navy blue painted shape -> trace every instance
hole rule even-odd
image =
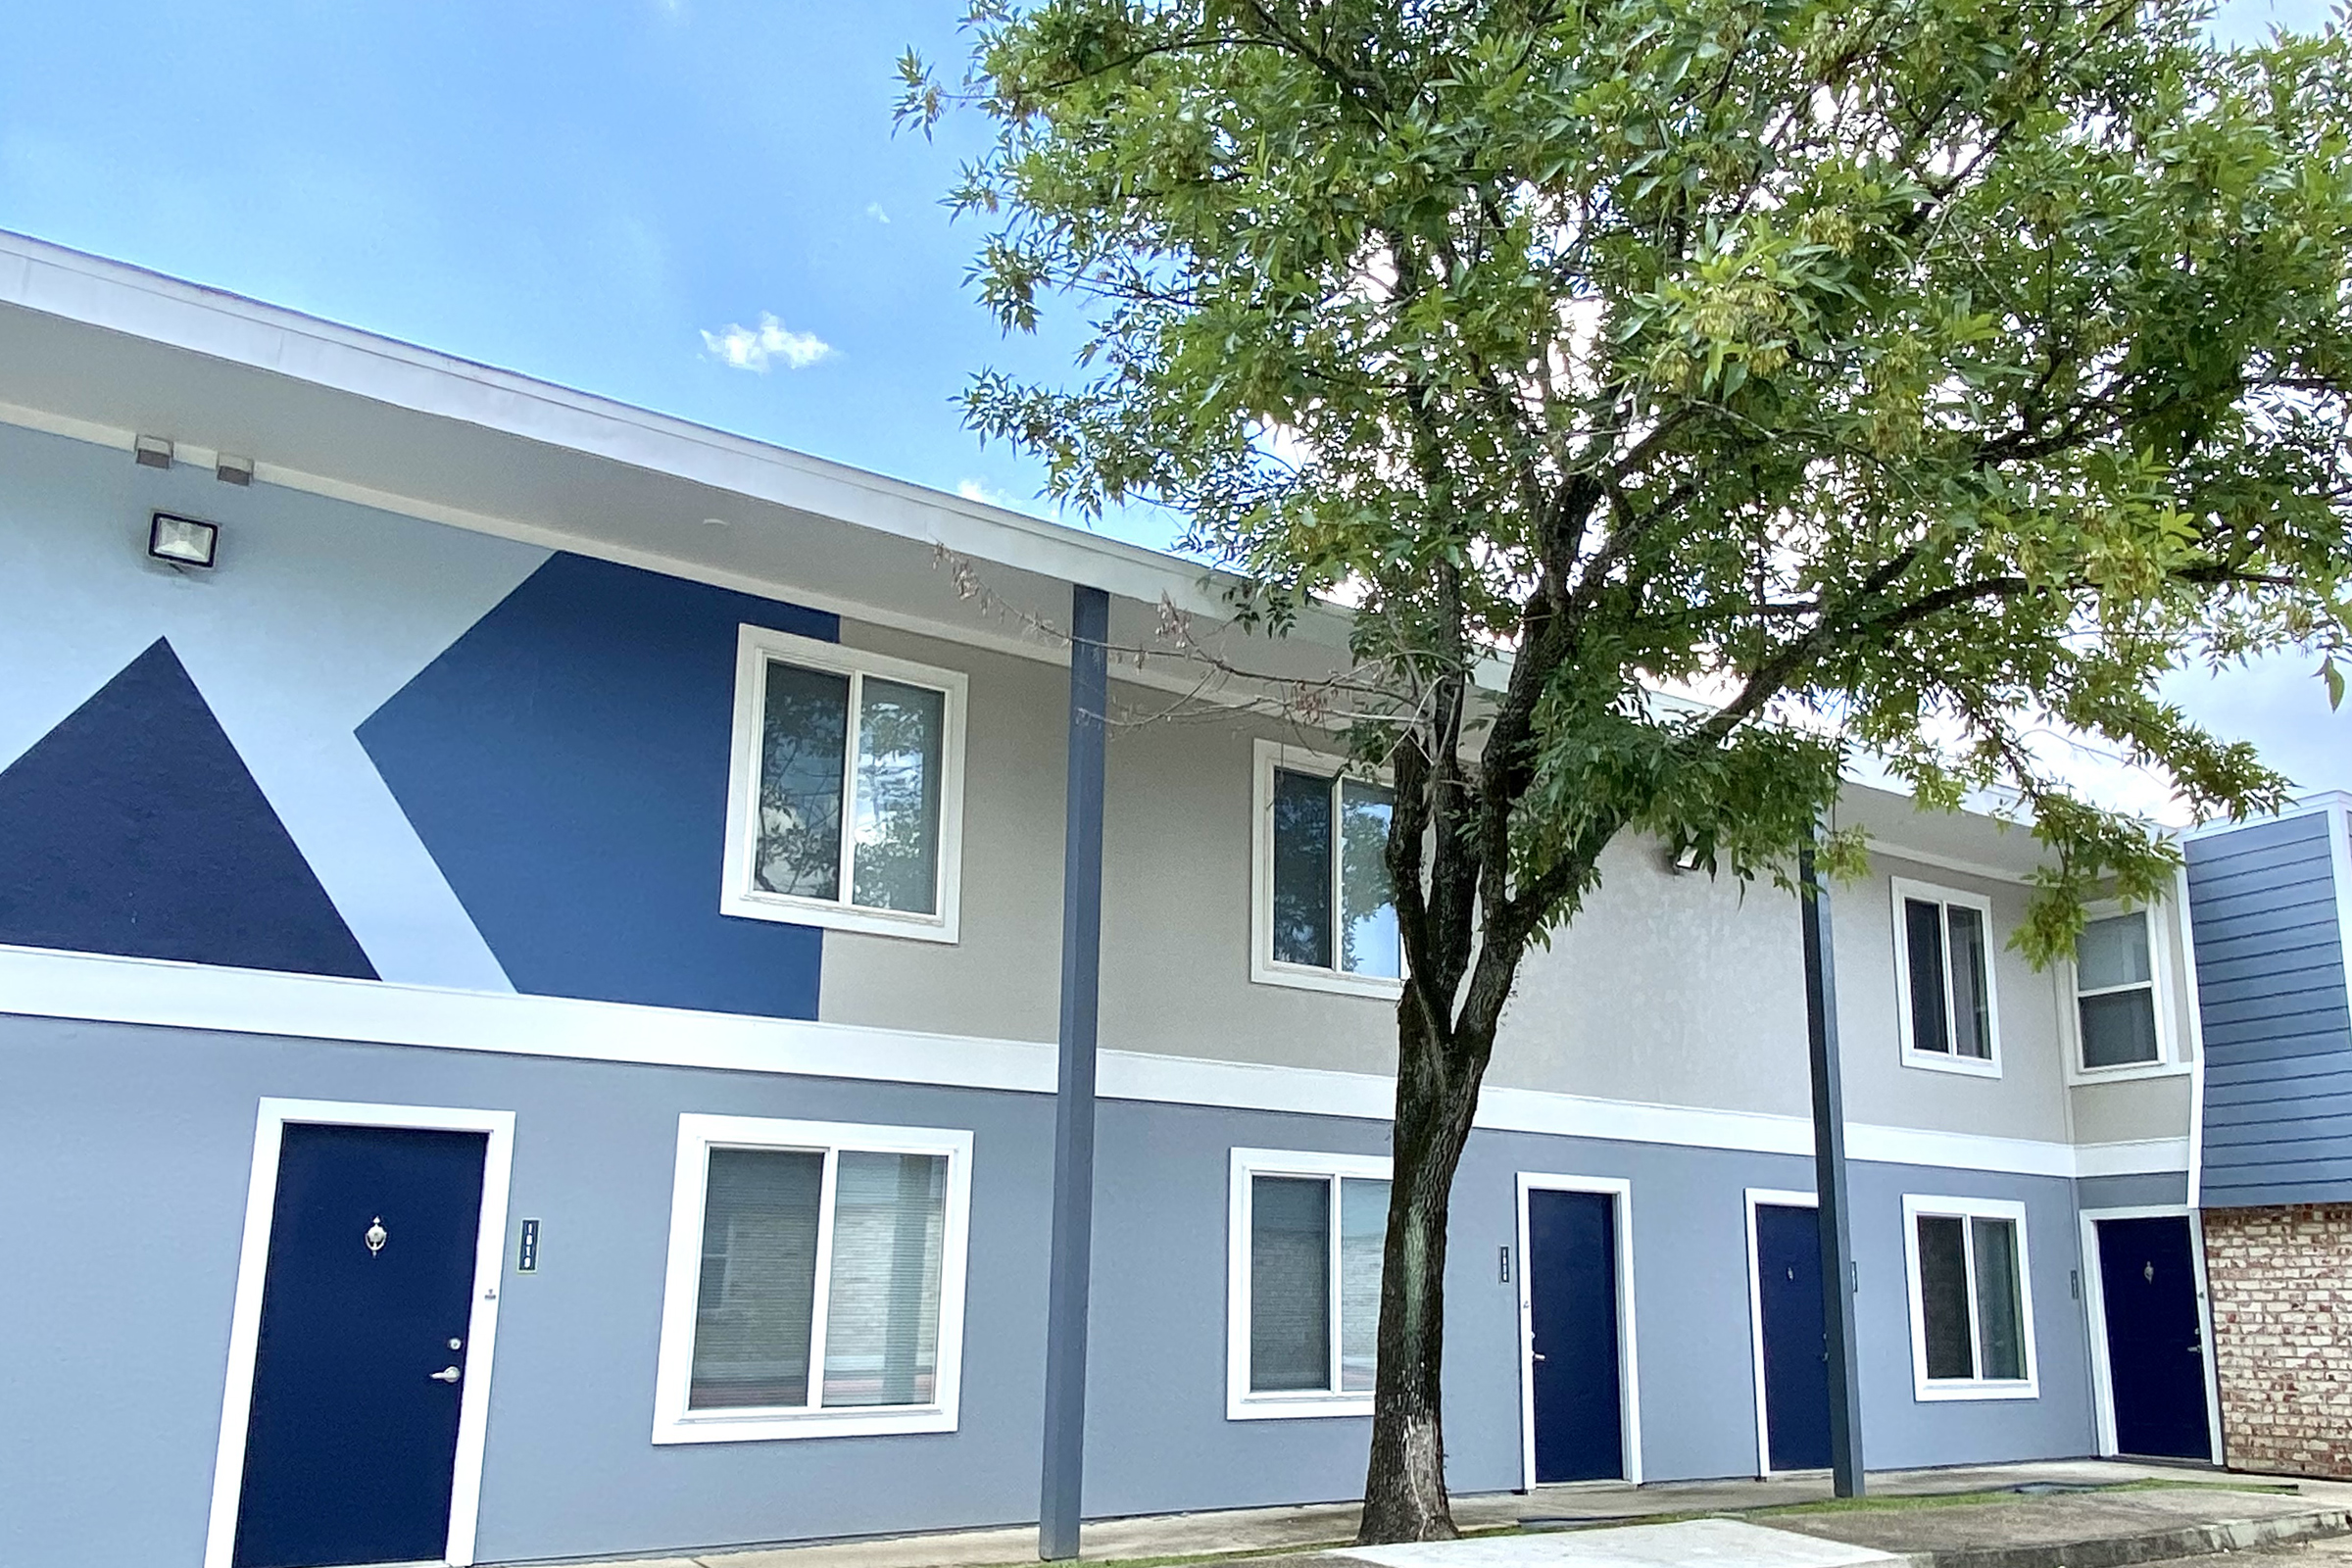
[[[1832,1464],[1831,1411],[1818,1209],[1759,1203],[1756,1211],[1757,1264],[1763,1347],[1767,1443],[1770,1466],[1775,1471],[1825,1468]]]
[[[233,1560],[235,1568],[315,1568],[318,1565],[441,1560],[446,1544],[486,1148],[482,1133],[292,1124],[283,1130]],[[383,1231],[380,1251],[367,1245],[376,1225]],[[455,1366],[460,1379],[441,1382],[432,1375]]]
[[[2188,1220],[2184,1215],[2096,1221],[2118,1448],[2124,1454],[2212,1459],[2205,1376]]]
[[[159,639],[0,774],[0,943],[373,980],[373,967],[167,641]]]
[[[1608,1194],[1533,1190],[1528,1194],[1528,1258],[1532,1336],[1536,1479],[1540,1484],[1624,1476],[1618,1313],[1617,1249],[1614,1199]]]
[[[818,929],[723,916],[718,913],[738,632],[744,622],[824,640],[838,639],[836,616],[584,557],[558,553],[361,725],[358,736],[514,986],[529,993],[800,1018],[816,1016],[822,938]]]

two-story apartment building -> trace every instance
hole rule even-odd
[[[1278,643],[1219,628],[1220,596],[1196,565],[14,237],[0,246],[0,1212],[1,1559],[232,1568],[398,1560],[511,1562],[996,1524],[1036,1518],[1055,1062],[1071,585],[1110,595],[1113,684],[1105,821],[1087,1505],[1092,1516],[1346,1498],[1363,1477],[1398,956],[1369,842],[1387,800],[1307,728],[1223,704],[1158,628],[1172,605],[1234,662],[1278,678],[1330,669],[1344,627],[1314,621]],[[2199,1316],[2189,1181],[2201,1031],[2178,908],[2104,911],[2075,966],[2035,972],[2008,947],[2036,858],[2030,836],[1856,786],[1840,809],[1876,835],[1873,875],[1834,894],[1868,1456],[1884,1467],[2134,1450],[2211,1456],[2208,1356],[2138,1348]],[[1787,894],[1676,871],[1656,847],[1626,843],[1590,909],[1524,972],[1455,1193],[1448,1281],[1447,1456],[1455,1489],[1755,1474],[1827,1462],[1798,915]]]

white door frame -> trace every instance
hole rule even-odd
[[[1818,1196],[1811,1191],[1746,1188],[1744,1203],[1751,1351],[1753,1371],[1757,1465],[1756,1474],[1761,1479],[1797,1472],[1774,1471],[1770,1457],[1758,1230],[1758,1210],[1761,1205],[1819,1209]]]
[[[2209,1431],[2208,1462],[2221,1463],[2222,1447],[2218,1381],[2200,1213],[2186,1204],[2153,1204],[2081,1209],[2079,1215],[2083,1299],[2092,1355],[2094,1405],[2098,1453],[2114,1457],[2120,1450],[2116,1427],[2107,1323],[2104,1307],[2103,1262],[2095,1226],[2101,1220],[2170,1217],[2187,1218]]]
[[[487,1133],[487,1141],[450,1515],[444,1560],[452,1568],[466,1568],[473,1561],[491,1369],[504,1252],[514,1115],[513,1111],[264,1098],[260,1101],[230,1335],[220,1427],[203,1568],[230,1568],[242,1484],[258,1341],[283,1133],[288,1124],[405,1128]]]
[[[1532,1257],[1529,1246],[1529,1198],[1535,1190],[1605,1194],[1613,1199],[1613,1222],[1617,1246],[1617,1323],[1624,1483],[1640,1484],[1642,1478],[1630,1179],[1521,1171],[1517,1177],[1516,1213],[1519,1265],[1519,1359],[1522,1435],[1522,1492],[1532,1491],[1536,1485],[1532,1305]]]

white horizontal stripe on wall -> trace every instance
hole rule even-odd
[[[1043,1043],[932,1034],[540,996],[484,993],[0,946],[0,1013],[360,1043],[1043,1094],[1055,1088],[1055,1049]],[[1527,1089],[1489,1087],[1483,1094],[1476,1125],[1489,1130],[1805,1156],[1812,1152],[1812,1123],[1803,1117],[1603,1100]],[[1100,1094],[1115,1100],[1387,1120],[1394,1107],[1394,1081],[1384,1076],[1106,1051],[1101,1055]],[[2186,1170],[2186,1137],[2081,1146],[1924,1129],[1849,1123],[1848,1157],[1865,1161],[2066,1178]]]

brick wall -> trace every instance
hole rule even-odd
[[[2227,1464],[2234,1469],[2352,1479],[2352,1203],[2205,1210],[2202,1216]]]

